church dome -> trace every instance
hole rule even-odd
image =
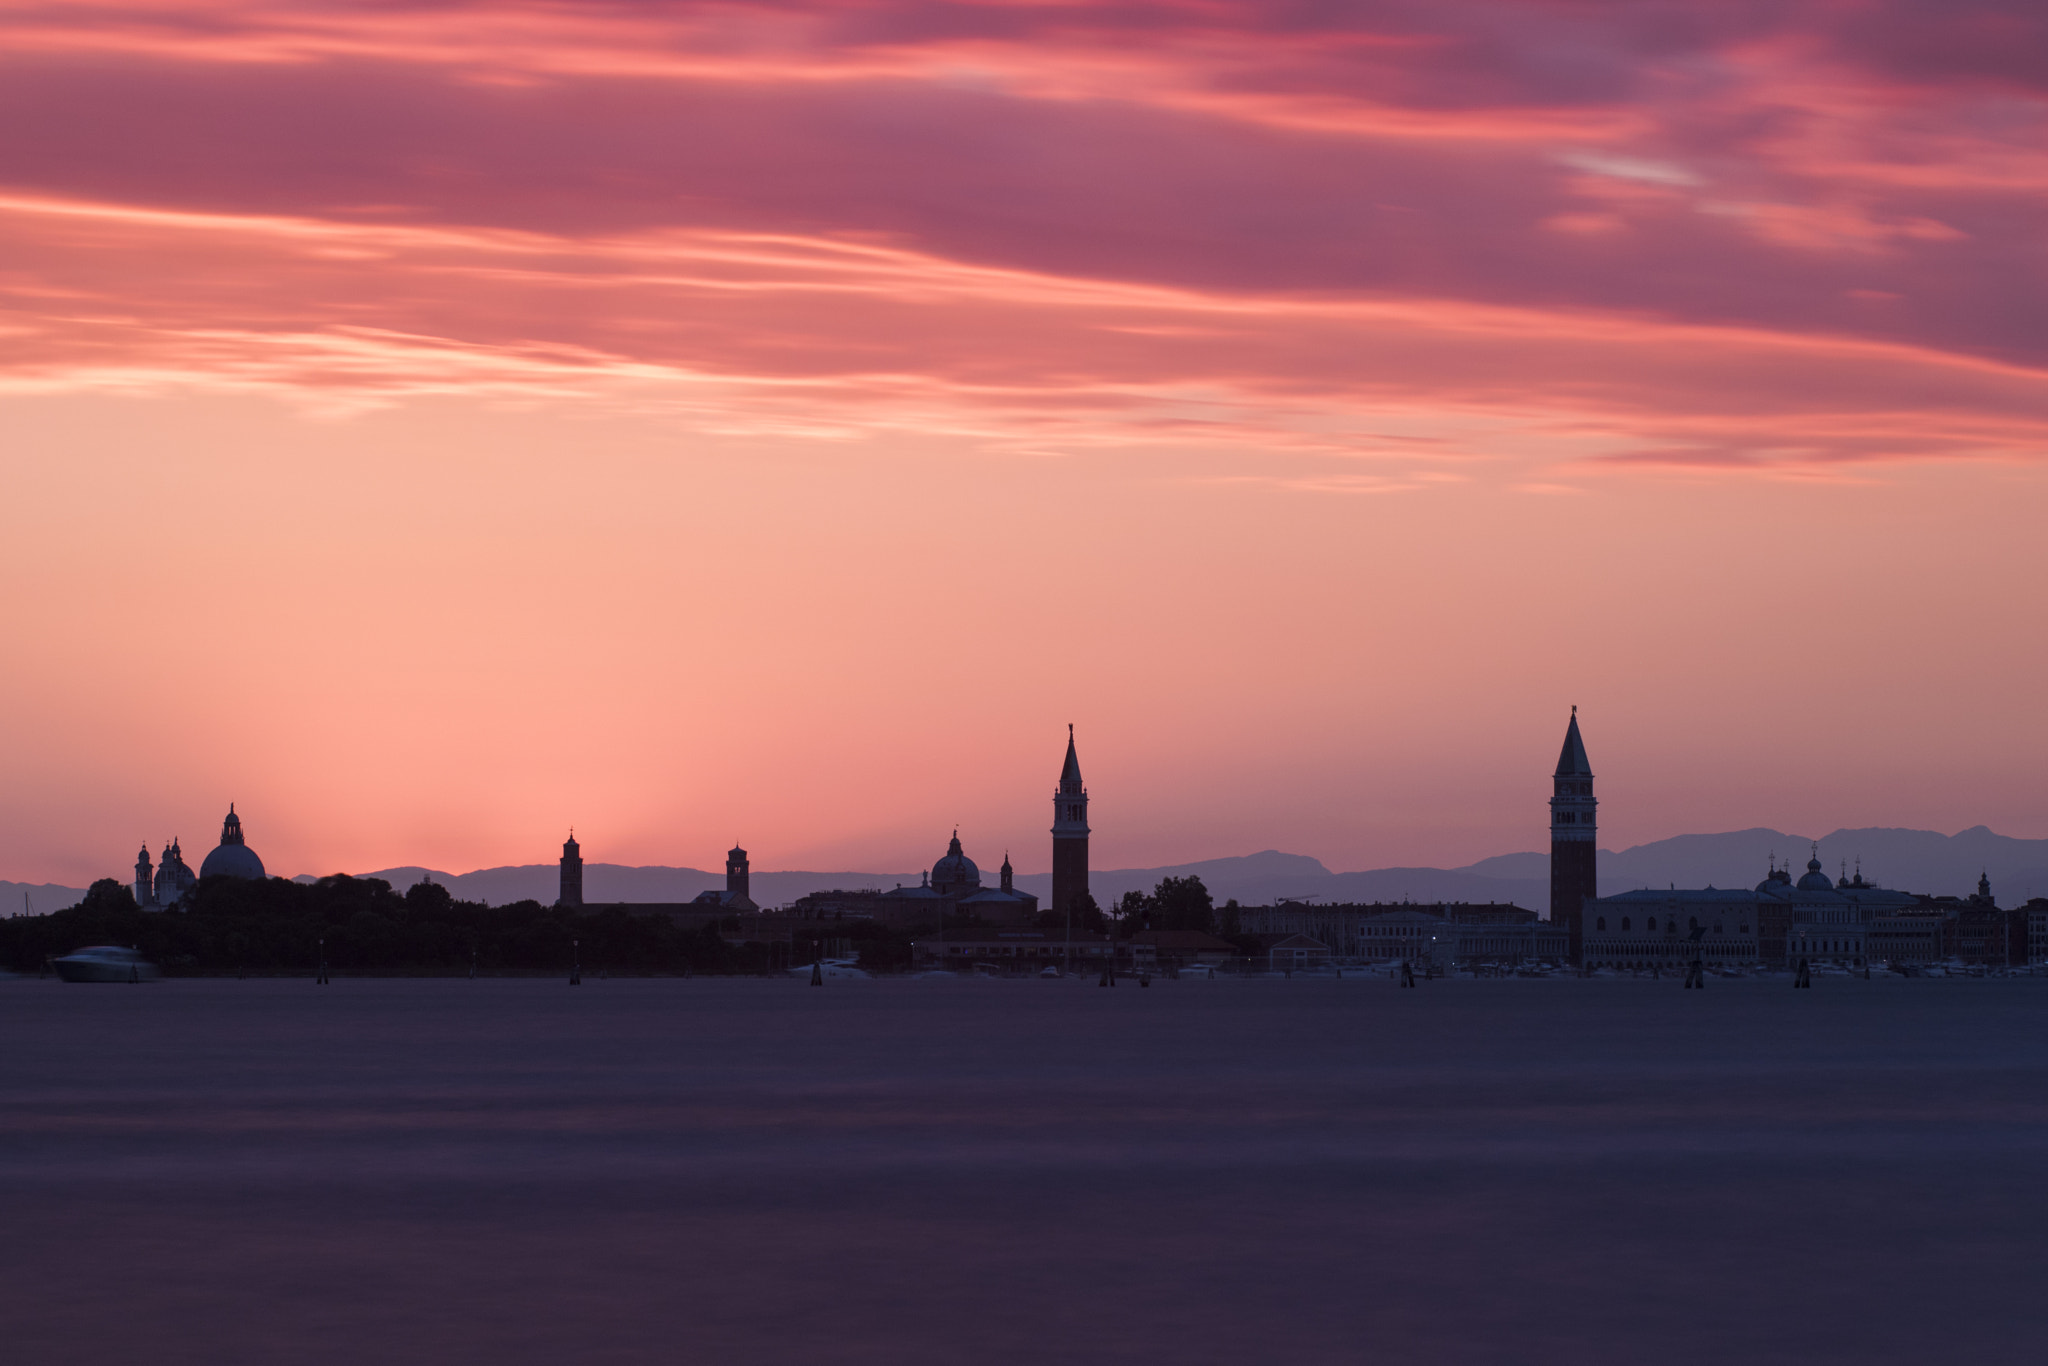
[[[930,882],[932,887],[941,891],[970,892],[980,887],[980,879],[977,865],[963,853],[957,830],[951,839],[947,854],[933,866]]]
[[[1826,877],[1820,861],[1817,856],[1809,860],[1806,874],[1799,879],[1796,885],[1800,891],[1834,891],[1834,882]]]
[[[266,872],[258,855],[245,844],[240,821],[231,804],[230,811],[224,821],[221,843],[204,859],[200,872],[200,877],[225,876],[256,880],[265,880]]]

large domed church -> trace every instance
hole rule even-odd
[[[247,846],[240,820],[231,803],[229,812],[225,818],[220,843],[202,862],[200,877],[225,876],[261,881],[267,876],[260,856]]]
[[[137,904],[144,910],[167,910],[177,905],[200,877],[225,876],[262,881],[266,876],[264,865],[255,851],[247,846],[241,822],[231,803],[218,846],[206,856],[196,876],[183,859],[179,841],[175,838],[165,846],[161,863],[153,871],[146,844],[139,850],[134,888]]]
[[[888,922],[905,925],[943,923],[943,917],[966,914],[978,917],[992,925],[1029,924],[1037,913],[1038,897],[1014,888],[1013,873],[1007,854],[1001,867],[999,888],[983,888],[978,865],[965,854],[956,828],[946,851],[917,888],[900,887],[880,894],[880,916]]]

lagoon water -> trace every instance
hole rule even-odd
[[[1542,1362],[2034,1362],[2048,1350],[2048,981],[1714,981],[1700,994],[1666,981],[1249,981],[1126,983],[1006,981],[586,980],[171,981],[139,987],[0,981],[0,1350],[20,1362]]]

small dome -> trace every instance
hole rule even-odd
[[[929,884],[934,888],[943,891],[952,890],[967,892],[980,888],[980,879],[977,865],[964,854],[956,831],[951,839],[947,854],[934,864]]]
[[[1797,887],[1803,891],[1834,891],[1834,882],[1826,877],[1819,859],[1814,856],[1807,865],[1808,872],[1798,880]]]

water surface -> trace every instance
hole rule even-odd
[[[138,987],[0,981],[1,1339],[21,1361],[275,1362],[1817,1362],[2039,1361],[2048,1342],[2048,981],[1718,982],[1695,994],[1670,981],[1433,982],[1405,992],[1382,980],[1127,983],[1110,992],[1082,982],[691,980],[173,981]]]

